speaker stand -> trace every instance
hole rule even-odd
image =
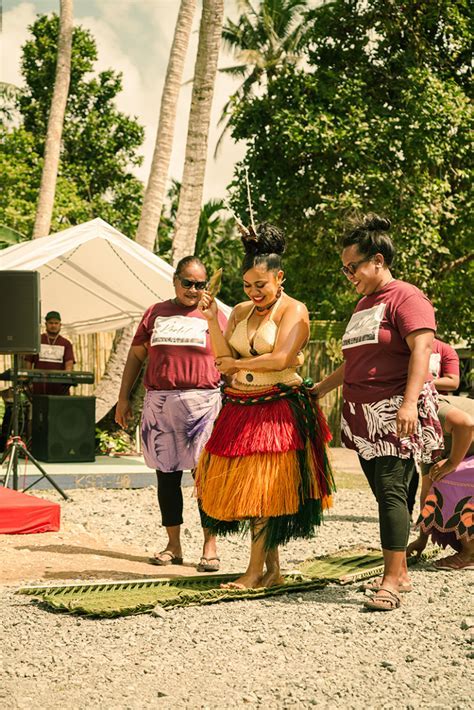
[[[68,496],[46,471],[29,451],[25,443],[18,434],[19,389],[18,382],[18,355],[14,353],[13,376],[12,380],[13,398],[12,427],[12,434],[7,443],[6,449],[2,457],[1,465],[8,459],[7,470],[3,482],[3,486],[7,487],[11,474],[13,478],[13,489],[18,491],[18,463],[21,453],[25,459],[29,459],[41,474],[41,476],[27,487],[24,492],[30,489],[44,478],[56,489],[65,500],[68,500]]]

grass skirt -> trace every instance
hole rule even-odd
[[[224,389],[224,405],[215,423],[213,431],[200,458],[196,472],[196,488],[204,515],[203,524],[217,534],[225,534],[242,530],[249,520],[268,519],[265,529],[266,547],[270,549],[291,539],[312,537],[316,525],[320,524],[323,511],[331,506],[331,495],[335,488],[326,452],[326,444],[332,439],[324,416],[314,400],[310,398],[305,387],[277,385],[263,392],[246,393],[230,388]]]

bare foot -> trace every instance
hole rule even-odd
[[[270,587],[284,584],[284,579],[279,570],[271,570],[266,572],[260,580],[259,587]]]
[[[224,589],[251,589],[256,588],[263,585],[260,584],[262,577],[260,576],[251,575],[246,573],[241,577],[234,581],[226,583],[221,584],[220,587]]]

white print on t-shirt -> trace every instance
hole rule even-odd
[[[60,363],[62,364],[63,362],[65,347],[61,345],[41,344],[40,348],[39,361],[47,362]]]
[[[203,319],[176,315],[167,317],[157,316],[154,325],[154,327],[150,342],[151,346],[164,345],[191,346],[206,347],[206,332],[208,328],[207,321]]]
[[[379,334],[380,324],[383,318],[386,307],[386,303],[381,303],[371,308],[353,314],[346,328],[342,341],[342,348],[345,349],[379,342]]]
[[[429,361],[429,371],[434,378],[438,378],[441,370],[441,357],[440,353],[431,353]]]

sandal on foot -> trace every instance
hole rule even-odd
[[[455,571],[467,569],[474,569],[474,561],[463,560],[458,553],[434,562],[433,565],[437,570]]]
[[[379,587],[375,596],[363,604],[365,608],[371,611],[391,611],[400,607],[400,597],[393,591],[383,587]]]
[[[198,565],[196,569],[200,572],[215,572],[219,571],[220,565],[220,558],[216,557],[212,557],[208,558],[202,556]]]
[[[164,550],[156,554],[150,559],[150,563],[156,565],[160,566],[175,565],[183,565],[183,558],[177,556],[169,550]]]
[[[364,583],[360,588],[364,591],[371,591],[376,592],[380,589],[382,581],[382,577],[378,577],[368,582]],[[398,593],[408,593],[413,591],[412,583],[399,583],[398,588]]]

